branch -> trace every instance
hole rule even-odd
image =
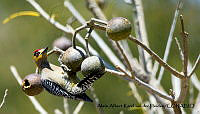
[[[56,114],[63,114],[59,109],[55,109],[54,112]]]
[[[198,67],[200,63],[200,53],[191,71],[188,76],[191,77],[192,75]]]
[[[34,1],[36,0],[27,0],[27,2],[29,2],[41,15],[42,16],[50,23],[60,30],[61,30],[69,34],[72,34],[73,35],[75,31],[74,30],[70,25],[66,25],[66,26],[61,25],[60,23],[56,21],[47,14],[37,2]],[[78,34],[77,33],[77,37],[80,43],[84,45],[86,43],[84,43],[85,41],[83,37],[82,37]],[[99,55],[97,51],[93,49],[93,46],[92,48],[90,44],[89,46],[90,50],[93,55]]]
[[[191,77],[191,81],[192,83],[199,92],[200,92],[200,83],[199,79],[198,79],[196,74],[194,72]],[[192,66],[192,65],[190,61],[189,62],[188,68],[191,72]]]
[[[105,50],[103,51],[111,62],[119,65],[123,68],[125,68],[125,67],[122,63],[112,51],[109,47],[98,34],[94,31],[91,33],[92,38],[93,37],[95,41],[102,50]],[[78,21],[83,25],[87,22],[85,20],[74,7],[68,0],[65,0],[64,5],[64,6],[68,8],[69,10]],[[110,57],[111,55],[112,57],[112,58]]]
[[[88,9],[92,12],[96,19],[97,18],[103,20],[107,21],[105,20],[107,20],[104,14],[97,4],[96,1],[97,0],[86,0]]]
[[[6,89],[4,95],[3,99],[0,105],[0,108],[2,108],[3,104],[4,106],[6,96],[7,96],[8,89]]]
[[[133,9],[134,17],[133,15],[134,19],[134,22],[136,37],[147,46],[149,46],[149,44],[146,30],[145,23],[144,14],[143,10],[142,1],[140,0],[132,0]],[[142,62],[143,67],[148,74],[149,72],[150,70],[151,72],[152,67],[152,63],[150,59],[150,56],[145,52],[144,51],[144,50],[139,47],[138,48],[141,59],[140,57],[141,62],[140,60],[141,64]]]
[[[169,54],[171,46],[173,40],[173,36],[177,20],[177,19],[179,15],[180,9],[182,8],[183,4],[183,0],[179,0],[179,2],[178,3],[175,11],[173,20],[170,31],[168,38],[168,39],[165,51],[163,61],[166,62],[167,62],[167,61]],[[164,71],[164,69],[165,68],[161,67],[158,77],[158,82],[159,84],[162,79]],[[158,66],[160,64],[156,63],[154,64]],[[155,72],[157,72],[156,70]]]
[[[47,114],[46,110],[45,110],[35,98],[36,97],[31,96],[27,96],[34,106],[37,111],[41,114]],[[17,81],[20,86],[22,81],[22,80],[19,75],[15,67],[16,66],[11,65],[10,68],[11,71],[13,75]]]
[[[86,1],[88,5],[87,6],[89,10],[90,8],[90,10],[94,16],[95,17],[102,20],[107,21],[106,16],[104,14],[97,4],[96,1],[97,0],[86,0]],[[111,46],[112,46],[114,50],[117,54],[120,59],[124,64],[127,68],[128,66],[125,61],[121,53],[119,53],[120,51],[113,40],[109,39],[108,39],[111,44]],[[107,26],[107,23],[107,22],[103,24],[106,24]],[[103,29],[106,30],[106,29],[107,28]],[[90,7],[91,5],[91,9]]]
[[[106,72],[117,75],[118,76],[125,80],[127,80],[133,82],[139,86],[143,88],[149,92],[149,93],[157,95],[161,97],[170,101],[173,101],[172,97],[168,95],[165,94],[159,90],[158,90],[154,88],[148,84],[142,81],[136,77],[135,78],[131,78],[133,77],[125,71],[119,67],[116,67],[122,72],[115,71],[108,69],[106,69]]]
[[[120,44],[116,41],[117,42],[115,42],[123,57],[127,65],[129,71],[133,72],[131,65],[125,53]]]
[[[187,72],[188,62],[188,33],[185,32],[184,27],[183,15],[180,15],[180,18],[182,31],[181,35],[182,33],[183,45],[183,54],[184,58],[183,65],[184,69],[183,70],[185,76],[187,76]]]
[[[129,38],[127,38],[143,48],[145,50],[158,62],[159,62],[161,66],[162,66],[173,74],[177,77],[181,79],[184,79],[185,78],[181,73],[177,71],[165,62],[155,53],[149,48],[142,43],[138,40],[135,38],[131,36]]]
[[[80,101],[76,108],[75,109],[73,113],[74,114],[78,114],[83,106],[84,105],[84,101]]]
[[[177,100],[178,103],[183,103],[184,100],[187,94],[189,87],[189,78],[187,73],[188,61],[188,33],[185,32],[184,25],[183,17],[184,16],[180,15],[181,27],[181,33],[183,41],[183,69],[184,75],[186,78],[181,80],[181,91],[179,96]]]
[[[65,114],[70,114],[69,110],[69,106],[67,98],[63,98],[63,101]]]
[[[183,62],[183,60],[184,56],[183,58],[183,52],[181,48],[181,46],[177,38],[175,36],[174,40],[175,39],[177,47],[180,53],[180,57]]]

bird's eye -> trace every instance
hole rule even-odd
[[[36,52],[35,51],[34,56],[38,57],[40,53],[38,52]]]

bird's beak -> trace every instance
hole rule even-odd
[[[48,49],[48,47],[44,48],[44,51],[41,53],[43,54],[47,53]]]

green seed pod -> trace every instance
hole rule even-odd
[[[94,75],[98,75],[102,76],[105,72],[105,67],[103,61],[100,57],[95,56],[91,56],[87,58],[82,62],[81,66],[81,70],[82,74],[86,77],[89,77]]]
[[[26,92],[24,93],[30,96],[32,96],[40,94],[43,90],[43,88],[41,84],[41,76],[37,74],[30,74],[26,76],[22,81],[22,86],[21,84],[23,92]]]
[[[53,42],[53,47],[56,47],[64,51],[68,49],[68,48],[72,46],[72,44],[71,40],[67,39],[67,38],[63,36],[57,39]]]
[[[86,57],[86,52],[81,48],[77,46],[76,45],[76,49],[72,47],[71,47],[66,50],[61,58],[62,63],[66,65],[69,69],[71,69],[72,72],[75,72],[80,71],[81,67],[82,60],[83,61]]]
[[[112,19],[108,22],[106,30],[106,32],[109,38],[110,38],[115,41],[117,41],[125,39],[131,34],[131,29],[132,29],[130,21],[125,18],[121,17],[116,17]]]

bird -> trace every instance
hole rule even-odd
[[[56,96],[62,96],[66,98],[77,100],[81,100],[89,102],[93,102],[93,100],[86,95],[85,91],[92,86],[92,82],[88,81],[88,79],[84,79],[80,81],[74,72],[67,72],[61,67],[50,63],[47,59],[48,55],[47,56],[48,47],[45,48],[39,49],[38,49],[33,52],[33,59],[38,69],[38,74],[42,75],[41,76],[41,84],[43,88],[51,94],[55,95]]]

